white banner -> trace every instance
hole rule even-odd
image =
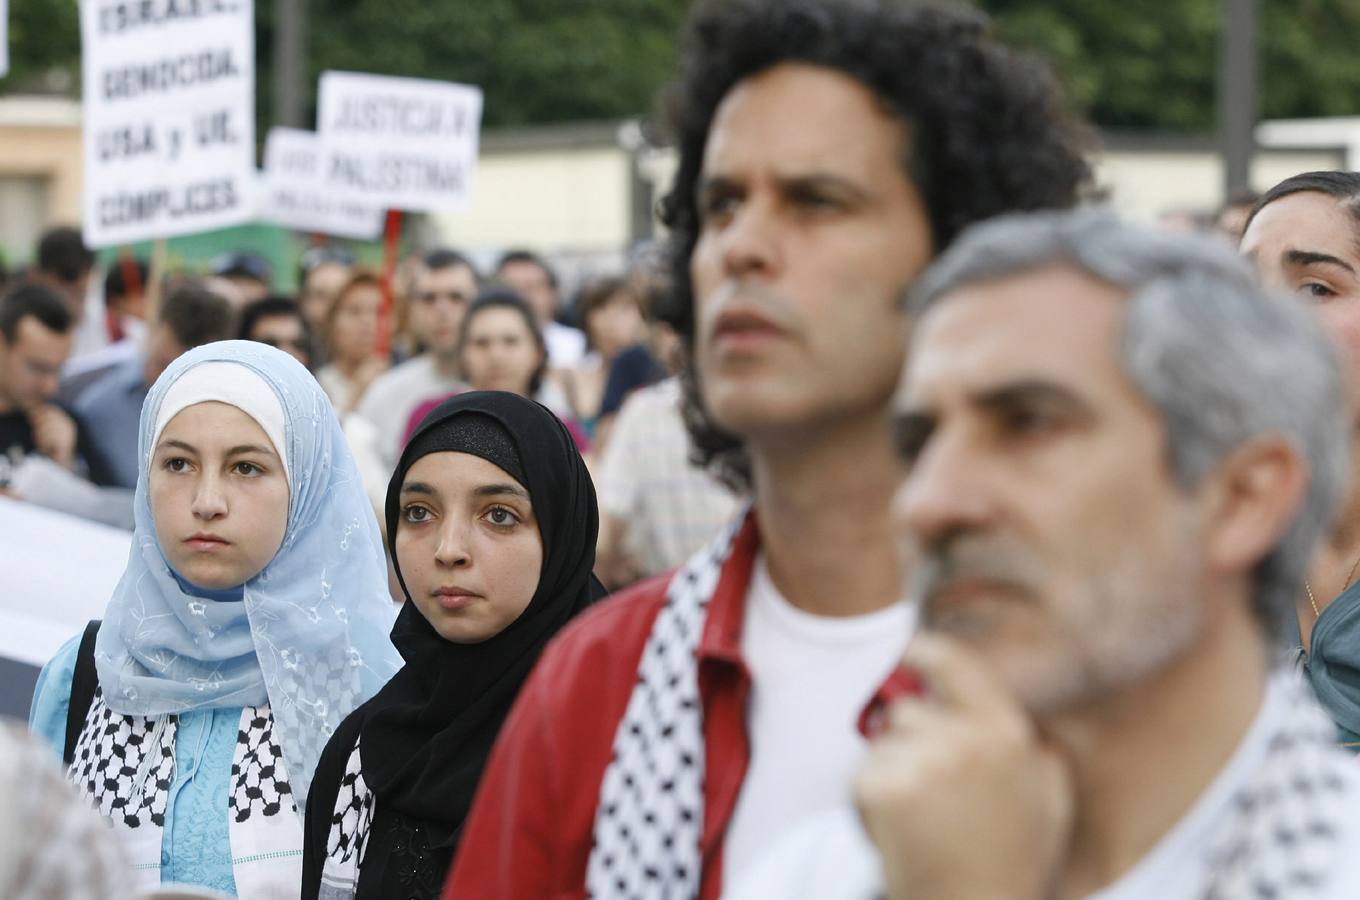
[[[383,208],[418,211],[457,210],[467,207],[477,156],[483,93],[477,88],[453,83],[342,72],[325,72],[319,81],[318,126],[326,158],[325,187],[333,195]]]
[[[384,217],[382,208],[335,196],[326,190],[324,180],[325,164],[321,139],[313,132],[276,126],[268,131],[262,189],[259,194],[259,218],[298,230],[372,241],[382,234]]]
[[[248,222],[255,213],[253,0],[138,0],[81,0],[85,171],[83,224],[86,244],[97,247],[203,231]]]
[[[40,666],[48,661],[66,640],[80,633],[91,618],[101,618],[113,591],[126,568],[131,547],[131,533],[20,502],[0,497],[0,565],[0,657]]]
[[[8,19],[7,0],[0,0],[0,77],[4,77],[8,73],[9,63],[8,36]]]

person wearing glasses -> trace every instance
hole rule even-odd
[[[479,290],[479,275],[468,258],[452,249],[436,249],[426,254],[422,268],[415,280],[406,319],[421,353],[372,380],[354,412],[345,419],[345,432],[363,473],[365,484],[376,508],[383,504],[388,479],[400,455],[405,427],[414,408],[428,398],[456,393],[467,389],[458,364],[458,341],[464,314]]]

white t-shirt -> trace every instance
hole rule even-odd
[[[546,322],[542,329],[550,363],[553,367],[564,368],[576,365],[583,359],[587,351],[585,333],[579,329],[553,321]]]
[[[763,554],[756,561],[748,591],[741,652],[754,682],[746,717],[751,749],[750,762],[725,839],[723,865],[725,883],[731,883],[777,841],[783,832],[810,817],[848,804],[851,780],[867,744],[856,728],[858,715],[900,659],[915,621],[911,608],[903,601],[871,614],[848,617],[815,616],[798,609],[781,596],[771,580]]]
[[[1114,883],[1088,896],[1087,900],[1197,900],[1205,895],[1213,872],[1206,858],[1206,848],[1232,821],[1237,793],[1257,775],[1289,704],[1299,702],[1286,681],[1295,676],[1284,674],[1273,679],[1256,719],[1226,765],[1186,813],[1139,862]],[[847,805],[802,822],[736,879],[725,879],[724,900],[869,900],[882,896],[883,875],[878,852],[864,832],[856,813]],[[1352,804],[1341,824],[1341,847],[1355,849],[1342,854],[1343,864],[1330,868],[1328,883],[1304,894],[1310,900],[1355,900],[1360,894],[1360,845],[1360,804]],[[1347,762],[1340,771],[1355,773],[1352,780],[1360,784],[1360,769]],[[1293,894],[1280,894],[1281,899],[1298,897]],[[1349,785],[1353,794],[1359,785]]]

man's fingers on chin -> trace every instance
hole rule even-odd
[[[918,633],[909,644],[903,656],[903,666],[916,671],[926,683],[927,695],[937,698],[941,703],[991,714],[1016,710],[1016,702],[984,659],[974,651],[955,640],[939,635]]]

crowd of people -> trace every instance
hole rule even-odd
[[[16,801],[0,817],[0,890],[6,897],[171,897],[186,889],[252,898],[884,898],[895,900],[1277,898],[1340,900],[1360,895],[1360,481],[1360,173],[1303,172],[1200,223],[1132,224],[1090,201],[1089,139],[1042,63],[1003,44],[967,9],[883,0],[718,0],[694,8],[667,110],[679,164],[660,211],[668,236],[627,271],[579,284],[573,304],[544,256],[511,248],[489,274],[451,247],[423,251],[390,284],[333,245],[303,255],[297,298],[278,295],[262,258],[233,252],[196,277],[111,259],[100,290],[88,284],[95,261],[73,229],[53,229],[0,301],[0,492],[132,529],[130,561],[103,615],[65,645],[39,676],[27,734],[0,728],[0,783]]]

